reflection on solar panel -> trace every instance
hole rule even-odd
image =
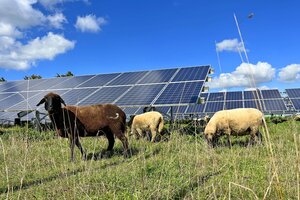
[[[291,99],[291,103],[292,102],[295,109],[299,111],[300,109],[300,98],[296,98],[298,99]]]
[[[154,105],[175,104],[179,104],[177,103],[184,104],[189,104],[197,102],[198,97],[201,91],[203,85],[203,81],[199,81],[201,82],[189,82],[175,83],[171,83],[167,86],[163,92],[155,102]]]
[[[243,102],[241,101],[226,101],[225,104],[225,109],[232,109],[239,108],[243,108]]]
[[[282,99],[275,99],[271,100],[264,100],[265,110],[268,111],[283,111],[287,110],[287,109]]]
[[[166,84],[156,84],[154,85],[137,85],[133,87],[121,98],[116,102],[116,104],[121,106],[138,105],[150,105],[155,98],[161,90],[165,85]]]
[[[61,83],[71,78],[72,77],[60,77],[58,78],[46,79],[46,81],[44,81],[31,87],[30,89],[31,91],[36,90],[45,90],[49,89],[49,88]]]
[[[235,91],[233,92],[226,92],[226,101],[232,100],[236,100],[234,101],[238,100],[242,100],[242,91]]]
[[[265,110],[263,109],[263,105],[261,101],[262,100],[245,100],[244,103],[244,107],[247,108],[256,108],[260,110]]]
[[[300,98],[300,88],[295,88],[293,89],[286,89],[287,95],[288,93],[289,98]]]
[[[165,70],[160,70],[150,71],[140,82],[139,80],[139,84],[156,83],[161,83],[170,81],[171,78],[177,70],[178,69],[169,69]]]
[[[224,109],[224,102],[218,101],[220,102],[207,102],[206,105],[205,109],[205,113],[214,113],[216,112]]]
[[[104,87],[99,90],[98,90],[87,98],[80,102],[79,103],[78,105],[88,105],[106,103],[112,103],[117,100],[118,96],[119,97],[127,91],[131,86],[122,86],[118,87]]]
[[[94,76],[94,77],[87,81],[83,83],[78,86],[79,88],[84,87],[98,87],[106,85],[108,83],[113,80],[121,74],[119,73],[115,73],[113,74],[102,74]]]
[[[204,66],[200,68],[199,67],[181,68],[180,70],[176,75],[172,81],[172,82],[183,81],[200,80],[206,80],[208,73],[210,67],[208,66]]]
[[[204,110],[205,104],[197,104],[195,105],[190,105],[187,110],[186,113],[190,114],[195,113],[202,113]]]
[[[255,90],[251,91],[244,91],[244,97],[245,101],[247,99],[251,100],[249,99],[262,99],[261,95],[259,90]]]
[[[142,77],[146,75],[147,72],[145,71],[141,72],[130,72],[121,74],[121,75],[114,80],[108,84],[109,86],[118,85],[129,85],[136,84]]]
[[[72,77],[69,79],[53,86],[54,87],[49,87],[52,89],[56,89],[69,88],[73,88],[79,85],[80,84],[81,84],[90,79],[95,76],[93,75],[88,75],[86,76]]]
[[[282,98],[278,90],[272,89],[274,90],[261,90],[262,96],[264,99],[271,99]]]
[[[13,81],[9,82],[6,82],[0,85],[0,92],[3,92],[5,90],[9,90],[11,88],[17,87],[17,86],[25,83],[25,81]]]
[[[224,101],[224,97],[225,93],[221,92],[216,92],[218,93],[210,93],[208,97],[208,100],[206,101]]]
[[[70,90],[62,95],[62,97],[64,100],[66,104],[71,105],[75,105],[79,103],[81,101],[90,95],[98,89],[99,88],[88,88],[84,89],[76,89]]]
[[[0,103],[0,110],[5,110],[10,107],[22,101],[23,100],[25,99],[21,96],[22,95],[15,93],[17,94],[14,94],[5,99],[1,100]]]

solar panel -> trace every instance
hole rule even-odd
[[[144,71],[140,72],[127,72],[122,74],[114,80],[112,81],[108,84],[106,84],[110,86],[117,85],[129,85],[136,84],[140,79],[146,75],[147,71]]]
[[[300,98],[300,88],[294,88],[292,89],[286,89],[287,95],[288,93],[289,98]]]
[[[207,102],[205,108],[205,113],[214,113],[216,112],[224,109],[224,102],[222,101],[218,101],[220,102]]]
[[[201,82],[192,82],[174,83],[170,83],[155,102],[154,104],[156,105],[171,104],[189,104],[196,103],[197,101],[203,85],[203,81],[199,81]]]
[[[247,108],[256,108],[262,111],[264,110],[264,107],[262,102],[260,101],[262,100],[245,100],[244,103],[244,107]]]
[[[16,104],[8,108],[8,110],[20,110],[18,111],[25,110],[32,110],[36,109],[36,106],[42,98],[44,98],[45,95],[49,93],[49,91],[43,91],[39,92],[29,92],[28,95],[28,100],[26,95],[25,97],[25,93],[21,94],[26,98],[24,99],[23,97],[23,100]],[[52,91],[50,91],[56,93],[60,95],[61,95],[67,91],[69,90],[60,90],[54,91],[56,90]],[[40,109],[44,112],[46,111],[42,109],[45,107],[41,106],[38,108]]]
[[[205,104],[196,104],[194,105],[190,105],[187,110],[186,113],[190,113],[188,114],[193,113],[202,113],[204,110]]]
[[[155,98],[165,85],[166,84],[156,84],[152,85],[137,85],[133,87],[123,96],[116,102],[116,104],[121,106],[138,105],[150,105]]]
[[[78,105],[88,105],[106,103],[112,103],[115,101],[128,90],[132,86],[122,86],[118,87],[104,87],[99,90],[98,90],[87,98],[80,102],[79,103]]]
[[[123,108],[123,110],[125,113],[127,117],[133,115],[135,115],[138,110],[142,108],[139,107],[125,107],[127,108]]]
[[[4,99],[0,101],[0,110],[4,110],[14,105],[19,103],[20,102],[24,100],[24,98],[19,94],[16,93],[12,95],[7,98]]]
[[[9,90],[11,88],[15,87],[24,83],[24,81],[12,81],[10,82],[6,82],[0,85],[0,92],[1,92],[5,90]]]
[[[76,89],[70,90],[62,95],[62,97],[67,105],[75,105],[77,104],[84,99],[90,95],[98,89],[99,88],[88,88],[82,89]]]
[[[96,75],[88,75],[84,76],[72,77],[71,78],[58,84],[57,84],[50,88],[52,89],[56,89],[69,88],[73,88],[79,85],[95,76]]]
[[[170,81],[171,78],[178,69],[167,69],[165,70],[158,70],[150,71],[140,82],[139,80],[139,84],[154,83],[161,83]]]
[[[4,99],[9,97],[10,96],[14,94],[12,93],[8,93],[10,94],[6,93],[0,93],[0,101]]]
[[[181,68],[179,72],[176,75],[172,81],[172,82],[183,81],[190,81],[201,80],[205,80],[208,74],[208,73],[210,66],[204,66],[200,67],[195,67]]]
[[[108,83],[113,80],[121,74],[119,73],[114,73],[112,74],[103,74],[97,75],[85,82],[79,85],[78,88],[87,87],[98,87],[106,85]]]
[[[187,108],[187,106],[173,106],[172,109],[174,114],[183,113],[181,114],[185,113],[185,112]],[[170,108],[169,113],[171,113],[171,109]]]
[[[239,108],[243,108],[243,101],[226,101],[225,104],[225,109],[232,109]]]
[[[265,99],[271,99],[282,98],[278,90],[277,89],[274,89],[270,90],[261,90],[262,97]]]
[[[291,99],[291,101],[293,105],[296,110],[300,110],[300,98],[296,98],[298,99]]]
[[[285,105],[283,100],[281,99],[274,99],[272,100],[264,100],[265,110],[268,111],[286,111],[287,109]]]
[[[31,87],[30,89],[31,91],[36,90],[47,90],[54,86],[63,82],[73,77],[58,77],[60,78],[55,78],[47,79],[44,81]]]
[[[229,91],[231,92],[226,92],[226,101],[231,100],[242,100],[242,91]]]
[[[4,92],[10,92],[25,91],[29,91],[31,87],[36,86],[34,85],[38,85],[47,80],[41,79],[35,79],[33,80],[26,80],[18,82],[21,84],[18,84],[3,91]]]
[[[208,97],[208,100],[206,101],[224,101],[224,99],[225,93],[221,92],[217,92],[215,93],[210,93]]]
[[[262,99],[262,97],[259,90],[253,90],[251,91],[244,91],[244,98],[245,100]]]

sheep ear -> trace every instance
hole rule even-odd
[[[45,103],[45,98],[44,98],[35,106],[38,106],[44,103]]]
[[[63,105],[66,106],[66,105],[63,99],[60,97],[60,100]]]

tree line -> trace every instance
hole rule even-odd
[[[34,74],[30,75],[32,76],[25,76],[24,79],[25,80],[42,79],[42,76]],[[74,75],[71,71],[67,71],[65,74],[61,74],[57,73],[55,77],[65,77],[74,76]],[[0,82],[6,82],[6,79],[4,77],[0,77]]]

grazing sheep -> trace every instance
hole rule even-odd
[[[251,134],[251,143],[256,140],[257,136],[261,144],[261,135],[258,128],[262,125],[263,121],[263,113],[257,109],[251,108],[237,108],[239,109],[225,110],[219,111],[215,113],[208,123],[204,131],[205,136],[209,145],[215,146],[215,145],[220,135],[227,135],[228,143],[231,147],[230,135],[240,136],[245,135]]]
[[[127,156],[128,146],[128,142],[126,136],[124,135],[126,126],[126,115],[120,108],[115,105],[109,104],[102,104],[87,106],[67,106],[62,98],[58,95],[54,93],[49,93],[36,105],[38,106],[44,103],[45,104],[45,108],[48,112],[51,120],[55,128],[58,135],[62,137],[69,138],[71,151],[71,161],[75,160],[74,159],[74,148],[75,144],[80,149],[83,159],[86,159],[86,154],[79,140],[79,137],[84,137],[105,135],[108,140],[108,146],[107,151],[112,151],[115,142],[114,135],[121,140],[124,148],[124,156]],[[61,103],[65,105],[64,109],[61,107]]]
[[[158,131],[159,135],[160,134],[163,128],[164,124],[163,116],[159,112],[153,111],[149,112],[148,112],[134,116],[133,119],[131,127],[131,130],[132,134],[135,134],[137,138],[143,136],[143,131],[145,131],[150,130],[151,132],[152,137],[151,142],[154,142]]]

